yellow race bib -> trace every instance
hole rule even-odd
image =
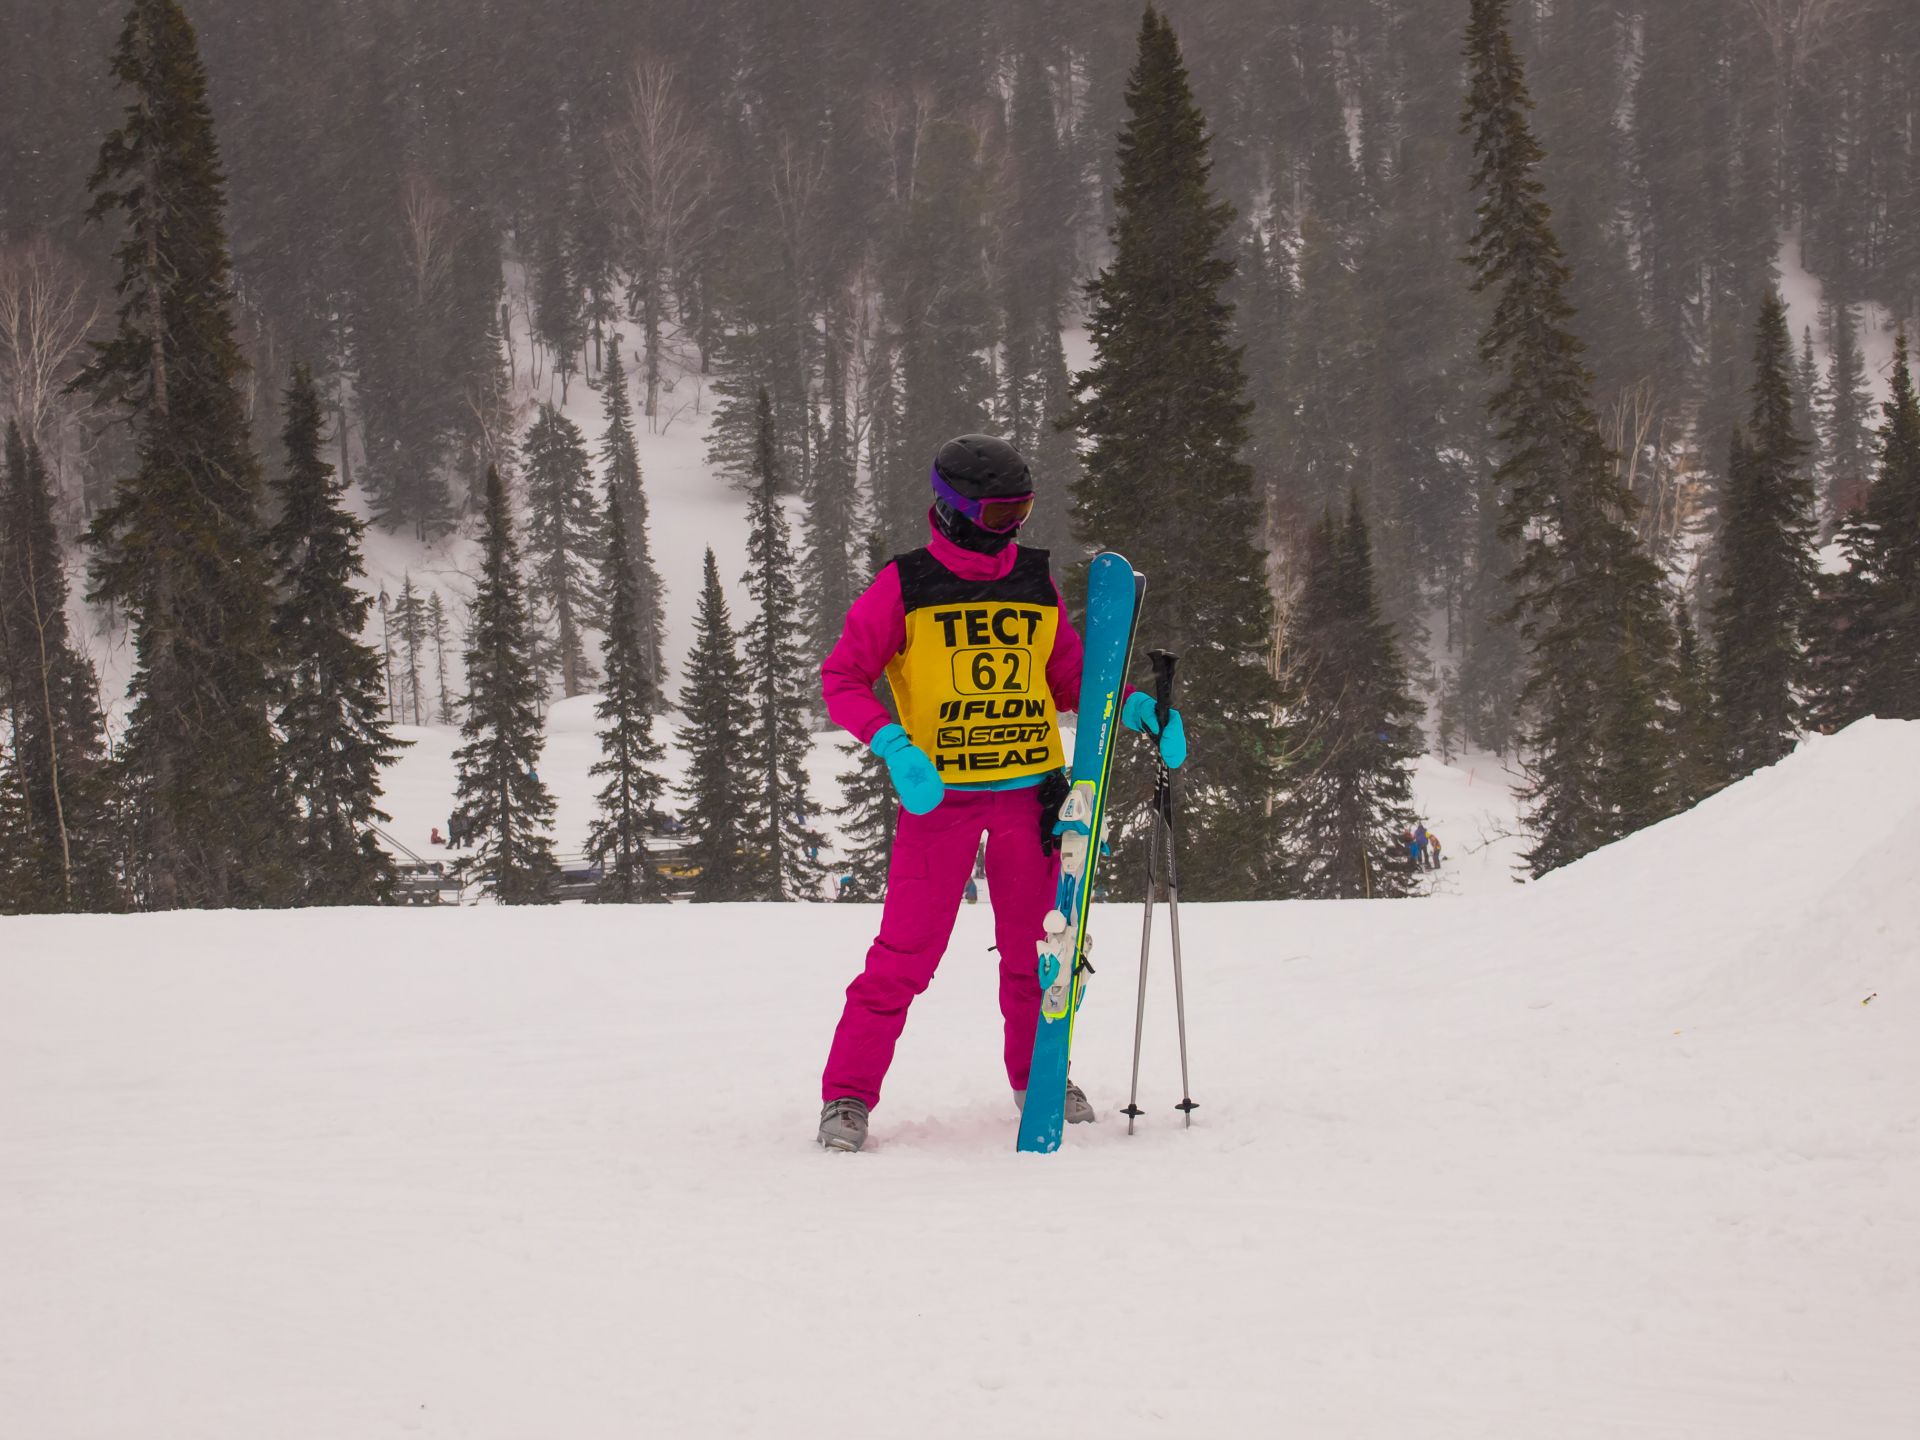
[[[955,576],[924,549],[896,558],[905,615],[906,642],[887,670],[903,728],[951,784],[1009,780],[1058,769],[1064,762],[1057,715],[1045,673],[1061,618],[1046,551],[1021,549],[1009,574],[999,580],[971,581]]]

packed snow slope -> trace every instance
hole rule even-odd
[[[341,1440],[345,1437],[917,1436],[1702,1437],[1914,1437],[1920,1428],[1920,781],[1920,724],[1866,722],[1545,883],[1453,902],[1191,907],[1184,916],[1196,1124],[1182,1130],[1164,947],[1152,979],[1140,1132],[1124,1128],[1138,913],[1108,908],[1075,1069],[1104,1115],[1052,1157],[1018,1155],[999,1053],[987,914],[965,910],[941,977],[915,1009],[866,1154],[824,1155],[812,1145],[818,1065],[875,912],[855,906],[326,912],[0,921],[0,1432],[25,1437]]]

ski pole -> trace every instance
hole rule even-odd
[[[1174,808],[1171,771],[1156,755],[1156,779],[1147,852],[1147,886],[1137,1002],[1132,1081],[1129,1104],[1123,1111],[1129,1118],[1129,1134],[1133,1133],[1134,1120],[1143,1113],[1136,1104],[1147,976],[1154,905],[1163,884],[1166,890],[1172,937],[1178,1040],[1181,1062],[1183,1098],[1179,1105],[1189,1127],[1196,1102],[1191,1100],[1185,1027],[1182,959],[1178,915],[1178,876],[1174,837]],[[1154,669],[1158,726],[1163,734],[1171,709],[1176,656],[1157,649],[1148,655]],[[1163,842],[1165,867],[1163,878],[1158,861]]]
[[[1154,806],[1165,845],[1166,883],[1170,923],[1178,1041],[1182,1079],[1182,1100],[1178,1106],[1189,1128],[1196,1103],[1191,1099],[1185,1019],[1182,956],[1178,908],[1179,885],[1175,845],[1175,813],[1172,776],[1163,759],[1158,762]],[[1159,729],[1163,734],[1172,708],[1176,656],[1158,649],[1148,655],[1154,671]]]
[[[1159,840],[1159,813],[1156,807],[1150,819],[1150,833],[1146,850],[1147,883],[1136,1006],[1136,1018],[1129,1103],[1122,1112],[1128,1117],[1128,1135],[1134,1134],[1134,1120],[1143,1113],[1137,1105],[1137,1099],[1148,966],[1157,883],[1156,853]]]

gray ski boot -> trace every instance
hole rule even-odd
[[[818,1134],[818,1142],[827,1149],[848,1152],[858,1152],[867,1138],[869,1110],[864,1103],[848,1096],[830,1101],[823,1107]]]
[[[1074,1082],[1069,1080],[1066,1088],[1063,1113],[1065,1122],[1070,1124],[1095,1122],[1098,1117],[1084,1091]],[[1025,1090],[1014,1090],[1016,1109],[1024,1111]]]

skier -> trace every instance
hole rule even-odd
[[[1017,1105],[1023,1105],[1040,1006],[1036,950],[1055,895],[1054,817],[1042,797],[1064,763],[1057,714],[1078,706],[1083,650],[1049,570],[1048,552],[1019,548],[1014,537],[1034,506],[1028,462],[1004,439],[967,434],[942,445],[933,464],[929,544],[888,563],[849,610],[841,638],[821,666],[827,713],[884,761],[901,804],[879,934],[850,986],[822,1078],[821,1144],[836,1150],[860,1150],[910,1004],[928,985],[944,953],[984,834],[989,895],[995,918],[1005,1068]],[[1165,763],[1177,769],[1187,754],[1182,718],[1173,710],[1162,732],[1152,696],[1130,691],[1120,717],[1129,729],[1156,736]],[[1083,1091],[1069,1083],[1065,1117],[1076,1124],[1097,1118]],[[872,691],[885,672],[902,717],[894,724]]]

